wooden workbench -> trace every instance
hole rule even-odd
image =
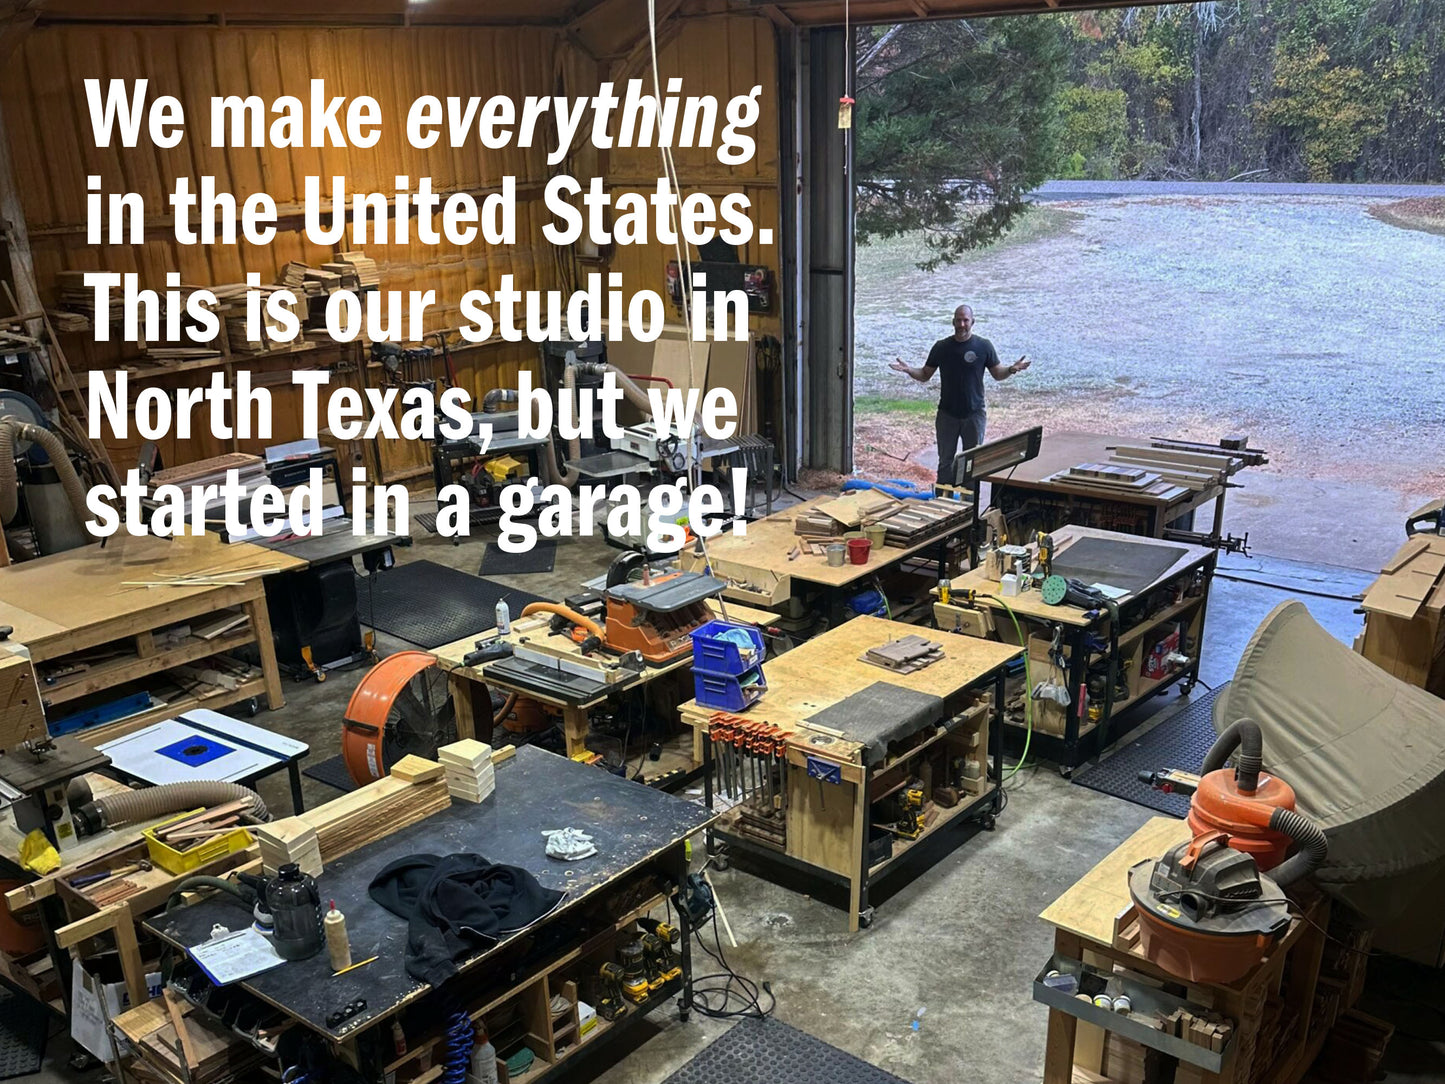
[[[199,706],[218,707],[264,694],[272,710],[284,704],[262,581],[264,575],[302,566],[295,558],[245,543],[225,544],[212,534],[174,538],[113,536],[104,547],[92,545],[0,569],[0,624],[14,627],[11,639],[28,647],[37,672],[48,721],[71,714],[82,700],[157,676],[166,671],[254,644],[260,655],[260,669],[233,688],[219,686],[183,695],[119,720],[84,730],[87,737],[106,741]],[[202,622],[228,609],[244,613],[244,623],[209,640],[193,634],[170,643],[158,634],[171,625]],[[191,586],[133,586],[138,582],[197,576],[232,582]],[[65,676],[54,675],[103,645],[117,653]]]
[[[1022,653],[1019,647],[948,633],[936,633],[898,622],[862,615],[764,663],[767,692],[738,719],[778,728],[788,739],[786,785],[781,787],[786,840],[782,855],[820,881],[848,887],[848,924],[850,932],[871,921],[868,884],[892,868],[919,842],[940,831],[977,818],[989,827],[1000,808],[999,789],[1002,755],[999,726],[1005,665]],[[896,839],[892,857],[880,862],[867,861],[872,805],[914,775],[931,776],[935,758],[967,755],[985,761],[991,752],[995,768],[992,778],[982,771],[975,790],[950,809],[942,810],[918,840]],[[942,698],[940,717],[893,744],[885,758],[872,762],[863,743],[807,720],[878,683]],[[886,641],[920,633],[943,644],[943,658],[912,674],[901,674],[861,661],[859,656]],[[716,783],[711,731],[721,713],[690,701],[680,707],[681,718],[695,730],[695,755],[709,766],[704,793],[711,804]],[[777,854],[731,830],[737,815],[726,816],[713,838],[766,861]],[[825,785],[815,777],[821,767],[838,780]]]
[[[1194,510],[1215,501],[1212,534],[1221,536],[1226,489],[1212,484],[1197,492],[1181,486],[1159,484],[1148,491],[1133,491],[1121,488],[1104,491],[1051,477],[1083,463],[1108,463],[1111,449],[1121,445],[1148,444],[1148,439],[1084,432],[1046,432],[1037,457],[980,480],[991,485],[991,504],[1003,511],[1010,524],[1010,541],[1016,541],[1014,526],[1029,534],[1036,530],[1051,531],[1064,524],[1084,524],[1158,539],[1171,524],[1192,531]],[[1041,498],[1045,515],[1033,517],[1020,514],[1031,498]]]
[[[531,747],[521,747],[514,758],[496,765],[496,795],[479,804],[457,801],[444,810],[329,862],[316,883],[323,899],[334,899],[345,914],[353,961],[375,960],[342,976],[333,973],[325,951],[237,982],[230,989],[310,1031],[336,1058],[365,1061],[367,1080],[396,1072],[402,1080],[435,1079],[423,1073],[447,1027],[431,987],[406,973],[407,921],[386,911],[368,897],[368,886],[381,867],[417,853],[478,852],[497,863],[522,867],[547,888],[566,893],[558,907],[526,930],[513,932],[462,960],[446,989],[474,1020],[484,1020],[504,1055],[514,1039],[503,1039],[494,1023],[506,1009],[519,1006],[529,1025],[521,1033],[538,1057],[529,1078],[540,1077],[584,1050],[593,1061],[592,1042],[611,1029],[629,1028],[655,1007],[678,1005],[685,1020],[691,1002],[690,937],[686,916],[672,910],[681,936],[676,948],[684,973],[615,1021],[601,1021],[580,1043],[574,1027],[578,987],[596,979],[601,962],[616,960],[620,944],[637,938],[636,919],[650,912],[662,919],[668,895],[687,886],[686,840],[706,827],[712,815],[697,805]],[[213,897],[147,920],[149,930],[181,949],[206,941],[215,922],[234,926],[240,911],[223,897]],[[599,854],[573,863],[546,858],[540,829],[565,823],[592,835]],[[327,1022],[330,1013],[360,997],[366,1007],[341,1023]],[[392,1022],[405,1029],[405,1053],[393,1054]],[[570,1021],[548,1007],[559,993],[569,1000]]]
[[[1280,942],[1244,977],[1231,984],[1191,983],[1156,966],[1142,953],[1127,880],[1128,869],[1140,862],[1155,859],[1191,836],[1186,823],[1172,818],[1153,817],[1046,909],[1040,917],[1055,928],[1053,967],[1070,960],[1108,971],[1117,966],[1143,977],[1144,984],[1170,983],[1187,992],[1187,1001],[1230,1018],[1235,1027],[1218,1073],[1180,1062],[1174,1081],[1192,1084],[1241,1084],[1256,1079],[1271,1084],[1296,1084],[1316,1058],[1328,1032],[1328,1023],[1314,1027],[1315,997],[1330,910],[1328,901],[1309,886],[1293,894],[1304,917],[1296,917]],[[1064,1010],[1050,1006],[1044,1084],[1071,1084],[1076,1067],[1108,1078],[1107,1051],[1122,1054],[1121,1046],[1136,1049],[1139,1044],[1118,1034],[1112,1035]],[[1277,1044],[1261,1033],[1272,1003],[1282,1007],[1281,1015],[1295,1018],[1295,1027]]]
[[[833,596],[846,589],[861,587],[882,572],[929,550],[941,550],[950,539],[972,528],[972,517],[944,534],[933,537],[908,548],[888,547],[870,548],[866,563],[829,566],[825,557],[804,552],[790,560],[789,555],[802,541],[793,528],[795,518],[838,498],[824,495],[749,523],[745,535],[723,534],[708,540],[706,557],[687,548],[678,558],[681,568],[700,571],[710,563],[714,575],[730,582],[724,597],[760,606],[777,606],[795,595],[794,582],[824,590]]]
[[[1082,539],[1115,539],[1136,546],[1160,547],[1182,551],[1147,587],[1119,599],[1118,662],[1127,675],[1129,695],[1121,700],[1111,694],[1100,700],[1097,718],[1074,691],[1067,707],[1050,700],[1033,700],[1034,729],[1029,748],[1059,765],[1066,776],[1094,751],[1127,731],[1113,720],[1130,706],[1177,683],[1187,693],[1199,677],[1207,601],[1217,556],[1215,549],[1071,525],[1053,530],[1057,561],[1065,562],[1069,544]],[[980,592],[976,604],[991,611],[997,636],[1006,642],[1018,641],[1009,610],[1018,620],[1030,650],[1030,666],[1035,684],[1045,680],[1076,690],[1087,682],[1088,664],[1104,656],[1082,646],[1090,634],[1108,638],[1109,618],[1105,611],[1090,616],[1079,607],[1044,603],[1040,590],[1028,589],[1002,600],[999,581],[989,580],[982,566],[952,579],[956,609],[935,605],[935,617],[942,628],[949,628],[949,613],[956,612],[958,596],[969,590]],[[1154,643],[1176,622],[1184,628],[1190,664],[1156,677],[1144,677],[1143,660]],[[1062,626],[1067,673],[1052,662],[1048,651],[1054,626]],[[1011,750],[1022,748],[1023,727],[1011,724],[1007,740]],[[1161,604],[1162,595],[1172,592],[1177,598]]]
[[[646,666],[640,673],[599,669],[597,681],[615,678],[615,686],[581,703],[569,702],[540,690],[483,673],[484,666],[466,667],[462,660],[475,650],[479,636],[516,645],[524,641],[544,644],[549,653],[582,661],[580,645],[565,635],[549,635],[550,612],[512,621],[512,632],[498,637],[491,632],[465,637],[434,650],[440,668],[447,673],[459,738],[477,737],[490,742],[494,723],[489,688],[528,697],[561,710],[568,756],[585,750],[590,710],[624,692],[647,685],[668,674],[691,668],[692,656],[690,650],[666,664]],[[723,604],[709,599],[708,605],[718,617],[725,611],[730,620],[752,624],[766,624],[777,615],[733,602]]]

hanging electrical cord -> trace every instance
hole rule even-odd
[[[1014,611],[1001,597],[984,594],[978,596],[998,602],[1007,612],[1013,623],[1020,646],[1024,648],[1024,704],[1026,727],[1025,743],[1020,758],[1012,768],[1002,776],[1002,782],[1006,783],[1025,765],[1030,750],[1033,727],[1033,715],[1032,710],[1033,688],[1026,641],[1021,630],[1020,624]]]

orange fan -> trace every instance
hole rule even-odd
[[[388,775],[389,767],[410,753],[434,759],[438,747],[455,739],[455,714],[446,686],[446,676],[436,665],[436,656],[423,651],[406,651],[388,656],[365,674],[350,698],[343,721],[342,756],[352,780],[362,786]]]

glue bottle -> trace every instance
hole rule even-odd
[[[511,632],[509,608],[504,598],[497,602],[495,610],[495,621],[498,634],[503,635]]]
[[[478,1084],[499,1084],[499,1075],[497,1069],[497,1054],[484,1025],[479,1022],[476,1035],[476,1042],[473,1048],[470,1065],[469,1081],[474,1081]]]
[[[333,898],[330,902],[330,908],[324,918],[323,926],[331,965],[333,972],[344,970],[351,965],[351,956],[344,915],[337,909]]]

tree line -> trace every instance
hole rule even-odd
[[[1204,3],[858,28],[856,41],[858,224],[864,238],[924,229],[936,262],[999,237],[1024,208],[1027,191],[1051,178],[1256,180],[1445,183],[1445,4],[1437,0],[1214,0]]]

